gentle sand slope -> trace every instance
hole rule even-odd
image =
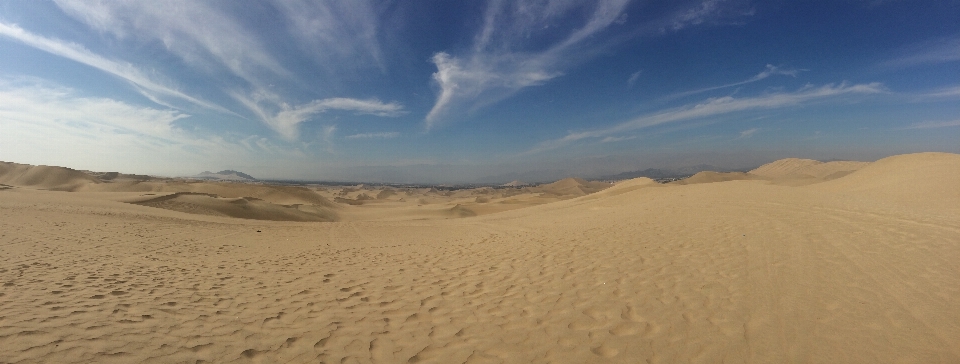
[[[745,180],[685,185],[658,185],[646,179],[628,181],[585,197],[471,218],[395,221],[293,222],[260,221],[191,214],[111,201],[92,194],[41,191],[20,187],[0,191],[0,362],[121,362],[532,363],[816,362],[821,363],[960,363],[960,194],[960,155],[924,154],[886,158],[839,179],[800,187]]]

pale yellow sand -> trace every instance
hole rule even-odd
[[[444,217],[455,204],[485,205],[511,198],[496,194],[485,204],[469,193],[433,198],[437,205],[416,206],[417,193],[385,196],[379,204],[337,207],[341,222],[276,222],[193,214],[113,201],[106,192],[54,192],[22,186],[0,190],[0,362],[145,362],[508,363],[673,362],[960,363],[960,155],[932,153],[887,158],[834,180],[798,187],[773,184],[766,180],[743,180],[685,185],[659,185],[647,179],[627,181],[583,197],[469,218]],[[137,198],[129,192],[117,199]]]

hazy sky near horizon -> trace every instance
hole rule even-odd
[[[870,160],[893,154],[921,151],[960,151],[960,1],[827,0],[793,1],[702,0],[698,1],[304,1],[5,1],[0,4],[0,160],[104,171],[188,176],[204,170],[236,169],[263,178],[428,182],[472,182],[516,179],[545,180],[571,175],[588,177],[645,168],[707,164],[740,169],[783,157]]]

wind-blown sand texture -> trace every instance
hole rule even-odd
[[[368,189],[313,190],[318,208],[336,196],[353,200],[363,193],[374,198],[358,205],[332,204],[339,222],[264,221],[189,213],[134,204],[165,194],[90,191],[110,183],[73,176],[32,178],[0,174],[0,183],[13,186],[0,192],[0,363],[94,362],[433,363],[673,363],[677,362],[960,363],[960,184],[960,154],[925,153],[885,158],[838,178],[799,187],[769,182],[777,177],[665,186],[642,177],[601,190],[570,180],[553,187],[563,193],[584,192],[580,198],[534,190],[398,191],[391,195]],[[551,202],[463,218],[463,210],[536,198]],[[179,195],[223,199],[244,197],[215,193],[219,196]]]

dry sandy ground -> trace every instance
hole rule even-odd
[[[362,222],[362,209],[337,208],[338,214],[357,217],[335,222],[260,221],[180,212],[120,202],[143,197],[140,193],[61,192],[19,187],[0,189],[0,363],[56,362],[144,362],[507,363],[674,362],[733,363],[960,363],[960,155],[930,153],[893,157],[859,167],[844,176],[794,185],[771,178],[663,186],[641,178],[577,198],[476,217],[381,219],[391,207],[370,210]]]

